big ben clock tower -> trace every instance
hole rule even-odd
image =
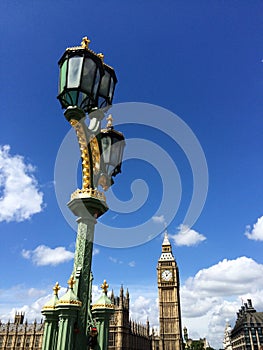
[[[162,253],[158,261],[157,271],[158,279],[159,309],[160,339],[159,346],[160,350],[182,350],[183,346],[181,322],[180,300],[179,289],[179,270],[175,259],[172,253],[172,248],[166,232],[164,238],[162,245]]]

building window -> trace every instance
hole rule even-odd
[[[40,337],[38,334],[35,339],[35,344],[34,345],[35,347],[39,347],[40,345]]]
[[[109,336],[108,343],[109,346],[115,346],[115,336],[114,332],[109,332]]]
[[[18,336],[16,342],[16,347],[20,347],[21,345],[21,336]]]
[[[7,346],[11,346],[12,345],[12,341],[13,337],[12,336],[8,336],[7,345]]]
[[[29,348],[30,344],[30,336],[27,336],[26,338],[25,347],[28,348]]]

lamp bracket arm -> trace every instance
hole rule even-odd
[[[104,117],[105,116],[103,111],[101,109],[96,108],[92,109],[89,115],[90,122],[88,128],[91,133],[95,134],[95,135],[100,132],[101,126],[101,122]]]
[[[99,120],[95,117],[91,118],[90,119],[90,120],[89,124],[87,128],[87,132],[89,135],[93,134],[97,135],[99,132],[101,128],[101,121]]]

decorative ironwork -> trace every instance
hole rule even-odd
[[[106,295],[109,287],[109,286],[106,281],[105,279],[103,283],[101,286],[101,288]]]
[[[58,295],[58,291],[62,288],[60,287],[58,282],[57,281],[54,287],[53,286],[54,295],[58,296],[56,295]]]

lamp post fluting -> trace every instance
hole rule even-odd
[[[88,48],[90,41],[86,36],[82,41],[81,46],[72,47],[67,49],[59,61],[60,70],[58,98],[64,111],[64,115],[75,131],[79,145],[82,164],[82,187],[71,194],[71,199],[67,205],[77,218],[78,227],[72,279],[75,281],[72,285],[72,292],[79,302],[75,320],[74,325],[74,330],[70,332],[71,340],[67,343],[72,344],[67,350],[79,350],[97,348],[88,346],[89,335],[96,327],[96,320],[92,318],[91,307],[92,277],[91,269],[95,221],[108,210],[104,193],[114,182],[112,178],[121,172],[122,155],[125,143],[123,134],[115,130],[112,125],[112,117],[108,115],[106,128],[102,128],[101,124],[112,103],[117,78],[113,68],[105,64],[103,54],[97,54]],[[59,328],[63,327],[63,322],[59,321]],[[59,329],[57,334],[63,334],[63,330]],[[89,125],[86,124],[85,118],[89,119]],[[103,191],[98,190],[100,185]]]

